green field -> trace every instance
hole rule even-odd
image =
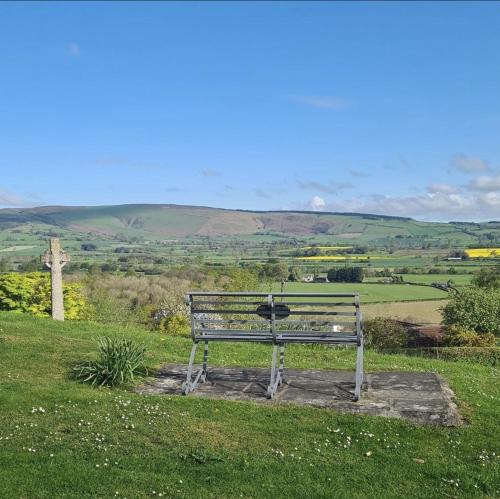
[[[368,303],[395,302],[407,301],[430,300],[440,300],[448,298],[448,293],[439,289],[426,286],[413,286],[406,284],[384,284],[352,283],[295,283],[291,282],[285,284],[284,291],[292,293],[344,293],[359,292],[361,303]],[[280,283],[275,283],[272,287],[271,292],[280,292],[281,287]],[[264,291],[270,291],[267,287]]]
[[[434,282],[446,282],[449,280],[453,281],[455,286],[461,286],[470,285],[473,275],[471,274],[405,274],[401,276],[403,277],[404,281],[409,282],[421,283],[429,285]]]
[[[341,414],[325,409],[222,401],[179,396],[142,396],[122,390],[93,389],[70,379],[71,368],[94,354],[94,335],[113,332],[112,328],[82,323],[59,323],[14,314],[0,313],[1,376],[0,381],[0,494],[1,498],[150,497],[190,498],[336,497],[341,498],[385,498],[498,497],[500,493],[499,466],[498,369],[477,364],[366,353],[366,370],[421,370],[438,372],[449,381],[468,424],[459,428],[420,427],[401,420]],[[288,367],[352,368],[353,351],[323,347],[291,346],[287,356]],[[147,343],[149,350],[148,364],[154,367],[163,362],[186,362],[191,341],[127,329],[124,334]],[[271,350],[264,345],[215,345],[210,359],[214,365],[267,366]]]

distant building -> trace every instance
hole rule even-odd
[[[328,283],[329,281],[327,276],[315,276],[312,282],[319,283]]]

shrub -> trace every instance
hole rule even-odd
[[[0,276],[0,310],[23,312],[27,312],[40,317],[49,316],[51,312],[50,283],[50,277],[49,273],[35,272],[25,274],[15,273],[4,274]],[[83,317],[86,309],[86,302],[78,283],[63,283],[63,294],[65,310],[65,317],[69,319],[78,319]]]
[[[156,313],[156,327],[159,331],[174,335],[183,336],[188,336],[190,332],[190,325],[189,320],[186,314],[180,313],[175,314],[169,314],[165,316],[159,317]]]
[[[491,333],[495,335],[500,335],[500,291],[486,288],[468,287],[454,294],[449,302],[443,309],[443,324],[447,326],[455,325],[468,330],[481,334],[486,333]]]
[[[142,323],[156,329],[157,323],[155,316],[157,311],[164,311],[166,315],[185,311],[184,297],[191,285],[189,280],[176,277],[158,276],[159,277],[115,276],[109,275],[90,276],[85,280],[86,293],[91,306],[91,319],[101,322],[116,322],[124,324]]]
[[[500,289],[500,267],[493,267],[491,268],[483,268],[478,271],[475,275],[472,280],[472,284],[477,287],[495,289],[497,290]]]
[[[99,359],[88,362],[75,368],[77,379],[95,386],[115,386],[133,381],[136,375],[146,375],[147,371],[143,364],[145,351],[146,349],[144,345],[138,344],[129,339],[123,338],[113,338],[105,336],[98,339]]]
[[[394,320],[384,317],[377,317],[372,319],[364,321],[363,325],[364,337],[364,342],[367,347],[379,350],[391,348],[400,348],[406,346],[407,342],[407,334],[403,326]]]
[[[362,282],[364,275],[363,268],[359,267],[344,267],[346,268],[332,269],[329,270],[327,276],[329,281],[334,282]]]
[[[479,334],[456,325],[453,325],[446,328],[443,337],[443,343],[448,346],[484,347],[495,346],[496,342],[496,339],[494,335],[490,333]]]

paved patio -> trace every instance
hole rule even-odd
[[[357,402],[351,401],[351,394],[354,389],[354,372],[345,371],[284,369],[284,383],[273,400],[266,399],[266,390],[269,379],[269,369],[232,367],[228,368],[209,368],[208,380],[205,384],[201,384],[187,397],[203,397],[230,400],[242,400],[268,404],[288,403],[321,407],[333,409],[341,412],[408,419],[414,423],[449,426],[461,425],[461,419],[453,399],[454,394],[443,379],[434,373],[426,372],[375,372],[366,374],[361,400]],[[161,368],[152,382],[142,385],[135,390],[140,393],[153,395],[174,394],[181,394],[181,387],[186,375],[186,365],[166,365]]]

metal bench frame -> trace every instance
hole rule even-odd
[[[269,343],[273,345],[270,379],[266,397],[273,398],[278,388],[283,382],[284,358],[285,345],[289,343],[300,343],[354,345],[357,350],[356,356],[354,401],[359,400],[363,381],[363,341],[362,318],[358,293],[331,294],[327,293],[262,293],[240,292],[190,292],[186,297],[186,302],[190,309],[191,334],[193,343],[189,359],[186,381],[183,385],[183,393],[186,395],[194,390],[198,384],[207,382],[209,342],[225,341]],[[289,315],[310,316],[321,316],[327,320],[284,320],[289,317],[280,317],[280,305],[289,307]],[[204,344],[202,365],[193,378],[195,355],[200,342]],[[269,318],[263,317],[258,312],[256,307],[268,304]],[[352,327],[352,332],[334,332],[334,325]],[[297,329],[279,329],[281,324],[296,325]],[[210,314],[220,317],[230,315],[227,319],[210,319]],[[314,329],[318,325],[322,327],[331,327],[331,331]],[[249,325],[263,326],[258,329],[243,329]],[[338,311],[338,307],[353,307],[348,311]],[[348,318],[344,323],[335,318],[340,316]],[[240,319],[240,315],[249,315],[252,319]],[[318,298],[323,301],[308,301],[312,298]],[[294,306],[299,306],[301,310],[294,310]],[[229,326],[237,326],[241,329],[234,329]],[[248,298],[255,298],[250,301],[243,301]],[[304,300],[293,301],[300,298]],[[254,308],[243,308],[250,306]]]

